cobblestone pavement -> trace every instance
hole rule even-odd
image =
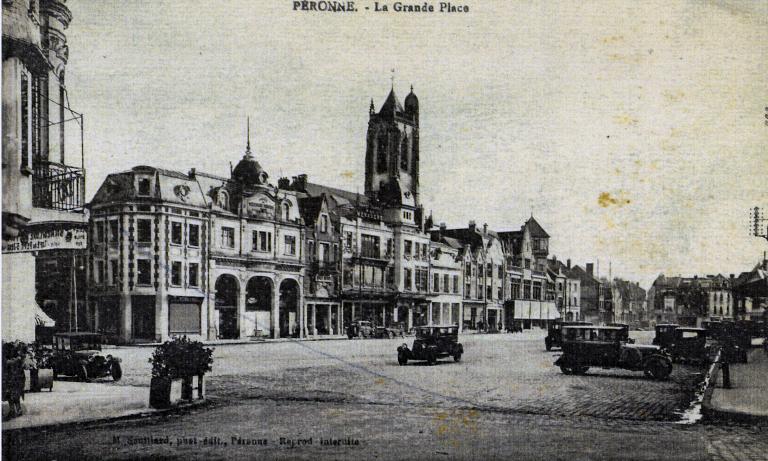
[[[216,347],[214,369],[206,384],[212,405],[187,413],[87,427],[62,427],[42,433],[3,433],[3,455],[19,459],[53,458],[67,452],[79,458],[129,458],[148,456],[196,459],[211,458],[233,459],[254,458],[316,459],[320,457],[367,459],[508,459],[603,459],[768,460],[768,428],[677,424],[678,413],[688,406],[701,369],[676,365],[671,380],[661,382],[644,378],[642,373],[617,370],[590,370],[586,376],[563,375],[553,364],[558,352],[544,352],[542,331],[511,335],[470,335],[461,337],[466,352],[460,363],[448,359],[433,367],[414,363],[401,368],[396,362],[396,348],[404,340],[369,340],[275,343]],[[124,380],[117,384],[148,385],[150,348],[121,348],[112,352],[124,359]],[[170,445],[126,445],[126,435],[167,435],[170,439],[216,437],[235,445],[227,449]],[[350,437],[361,441],[361,446],[340,446],[333,449],[318,444],[321,437]],[[267,445],[247,448],[235,444],[231,436],[267,440]],[[295,439],[313,437],[314,445],[295,448],[280,443],[279,438]],[[650,334],[641,334],[640,342],[649,342]]]

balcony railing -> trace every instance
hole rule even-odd
[[[34,164],[32,188],[33,207],[69,211],[82,208],[84,204],[85,188],[85,173],[83,169],[52,162],[38,162]]]

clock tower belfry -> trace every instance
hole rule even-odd
[[[414,207],[419,206],[419,109],[418,100],[411,86],[411,91],[406,97],[404,107],[399,101],[393,88],[378,112],[376,112],[372,100],[369,111],[369,123],[367,135],[365,174],[365,192],[368,197],[385,205],[393,206],[404,205],[403,201]]]

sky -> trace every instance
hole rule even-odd
[[[358,12],[342,14],[292,11],[292,1],[104,0],[68,0],[74,18],[68,30],[69,56],[66,78],[71,106],[85,115],[85,160],[89,200],[108,174],[144,164],[186,172],[191,168],[225,176],[243,155],[247,116],[251,120],[251,147],[273,181],[306,172],[311,181],[350,190],[363,190],[365,145],[370,99],[380,108],[392,85],[402,102],[412,84],[420,102],[421,201],[437,221],[460,227],[472,220],[496,230],[516,230],[533,214],[551,236],[550,253],[579,265],[599,261],[599,275],[629,278],[648,286],[657,275],[736,273],[751,269],[768,248],[768,241],[749,234],[749,213],[753,206],[768,207],[768,124],[768,2],[694,1],[460,1],[471,9],[467,14],[373,13],[373,1],[357,0]]]

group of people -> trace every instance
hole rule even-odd
[[[3,400],[9,403],[11,419],[22,414],[21,400],[24,398],[25,382],[25,375],[24,370],[29,370],[37,367],[33,353],[25,343],[17,341],[11,342],[3,343],[2,350],[2,366]]]

